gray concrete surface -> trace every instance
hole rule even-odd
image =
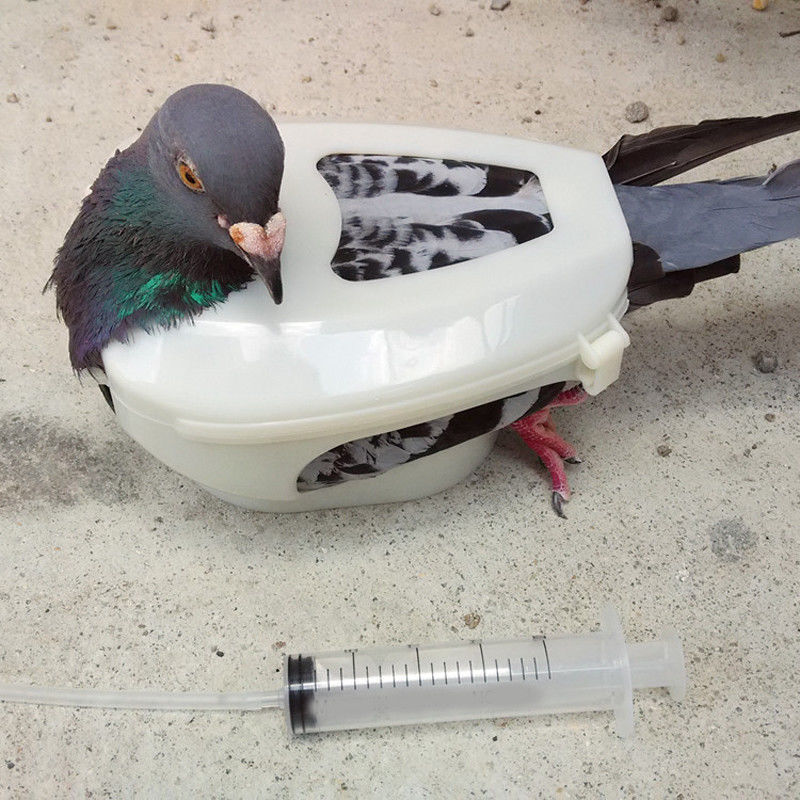
[[[511,434],[470,479],[438,497],[397,505],[285,516],[245,512],[219,502],[152,460],[119,431],[96,389],[72,376],[52,296],[40,294],[55,252],[85,190],[115,147],[133,137],[166,95],[191,81],[228,81],[253,94],[280,117],[404,121],[512,134],[604,151],[623,132],[717,116],[773,112],[800,107],[800,38],[777,35],[800,27],[800,2],[777,0],[759,14],[746,1],[678,2],[678,21],[661,22],[662,9],[645,0],[515,0],[502,12],[474,0],[437,0],[438,16],[425,0],[404,3],[280,0],[243,4],[190,1],[131,4],[3,0],[0,16],[0,253],[0,682],[92,687],[236,690],[275,684],[283,651],[592,629],[606,600],[618,606],[630,639],[644,638],[669,621],[683,634],[690,684],[686,701],[676,705],[661,691],[636,697],[636,738],[620,741],[607,714],[388,729],[288,741],[280,714],[169,714],[0,706],[0,797],[555,797],[791,797],[800,794],[798,546],[800,451],[800,246],[794,242],[748,256],[741,274],[698,289],[691,298],[644,310],[626,321],[633,339],[619,382],[586,406],[557,413],[561,431],[576,444],[586,462],[569,470],[575,493],[564,522],[550,512],[542,469]],[[800,135],[757,146],[698,172],[703,177],[755,173],[800,155]],[[637,126],[625,121],[625,106],[637,99],[650,105],[650,118]],[[777,355],[779,366],[772,374],[757,373],[752,359],[760,349]],[[474,631],[463,624],[468,613],[481,615]]]

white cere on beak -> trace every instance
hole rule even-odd
[[[217,221],[220,227],[226,230],[230,228],[230,223],[227,217],[223,214],[219,214],[217,217]]]
[[[230,226],[228,230],[231,237],[237,246],[246,253],[266,259],[273,259],[279,256],[283,247],[285,230],[285,218],[281,212],[276,212],[263,227],[255,223],[241,222]]]
[[[265,231],[268,237],[280,236],[281,240],[283,240],[286,223],[283,213],[279,211],[271,216],[265,226]]]

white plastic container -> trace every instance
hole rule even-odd
[[[492,449],[494,433],[393,469],[380,476],[301,493],[295,487],[302,467],[330,448],[356,438],[400,428],[559,380],[578,380],[594,395],[616,379],[628,337],[618,322],[627,307],[626,285],[632,260],[630,235],[601,157],[591,153],[505,137],[404,126],[293,123],[280,126],[286,147],[286,167],[280,202],[288,224],[282,260],[284,302],[276,307],[258,281],[187,325],[149,335],[139,330],[128,344],[110,343],[102,354],[120,425],[154,456],[223,499],[251,509],[289,511],[403,500],[435,493],[465,478]],[[321,157],[334,153],[367,153],[452,158],[529,170],[538,175],[553,222],[553,231],[516,247],[439,270],[365,282],[345,281],[329,265],[339,243],[341,220],[338,201],[315,166]]]

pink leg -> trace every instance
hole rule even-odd
[[[576,405],[580,404],[586,401],[588,397],[586,392],[581,385],[577,385],[569,389],[561,392],[546,408],[551,408]]]
[[[538,446],[547,447],[562,459],[571,461],[577,458],[575,449],[555,432],[554,424],[550,415],[550,409],[547,407],[519,420],[510,426],[519,434],[528,445],[538,453]]]
[[[550,416],[550,410],[555,407],[576,405],[584,401],[587,396],[582,387],[577,386],[561,393],[547,406],[513,423],[510,427],[516,431],[530,448],[538,455],[550,475],[552,484],[552,505],[558,516],[565,517],[562,504],[569,499],[570,491],[563,462],[580,463],[574,448],[556,433],[554,424]]]

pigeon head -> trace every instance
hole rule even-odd
[[[280,253],[283,245],[284,219],[278,208],[278,197],[283,171],[284,148],[278,131],[272,119],[257,102],[241,91],[224,85],[200,84],[184,88],[171,96],[152,119],[142,135],[147,147],[147,166],[173,216],[178,216],[184,239],[228,250],[239,256],[263,279],[276,303],[281,303]]]
[[[47,287],[55,287],[57,307],[70,332],[70,357],[75,370],[102,366],[100,351],[112,339],[125,341],[133,330],[172,326],[221,301],[259,275],[277,304],[282,300],[280,261],[286,224],[277,204],[283,172],[284,147],[274,122],[255,100],[238,90],[224,85],[201,84],[187,87],[170,96],[131,146],[113,156],[94,183],[60,249]]]

